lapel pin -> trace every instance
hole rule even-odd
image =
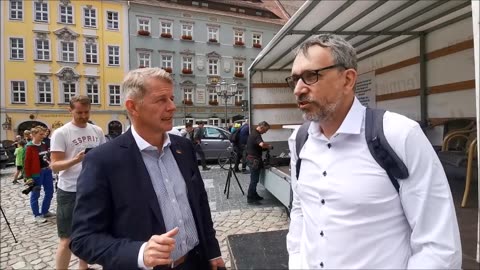
[[[177,149],[176,152],[178,154],[182,154],[183,152],[179,149]]]

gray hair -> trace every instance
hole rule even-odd
[[[352,45],[343,38],[339,36],[331,34],[322,34],[311,37],[301,44],[299,48],[296,50],[295,55],[296,56],[301,52],[306,56],[308,56],[308,49],[313,46],[320,46],[324,48],[330,48],[334,60],[334,64],[338,64],[342,65],[346,68],[351,68],[357,71],[357,57],[356,52]]]
[[[145,95],[147,90],[146,88],[147,80],[151,78],[154,78],[173,84],[173,80],[170,74],[164,70],[160,68],[156,67],[150,68],[142,68],[133,70],[128,73],[124,79],[122,84],[123,100],[129,99],[142,100]]]

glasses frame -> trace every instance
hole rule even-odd
[[[288,86],[293,90],[294,90],[299,81],[301,79],[305,85],[311,85],[317,82],[318,82],[319,74],[320,72],[331,69],[339,67],[346,69],[346,67],[342,64],[336,64],[315,70],[307,70],[299,76],[299,80],[295,83],[294,84],[293,77],[294,76],[290,76],[284,79],[286,81]],[[303,76],[306,71],[310,72],[314,72],[316,75],[316,79],[314,82],[308,83],[304,80]],[[291,82],[291,83],[289,82],[290,80]]]

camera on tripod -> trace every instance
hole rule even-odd
[[[26,188],[23,190],[22,191],[23,194],[28,195],[35,187],[35,181],[32,179],[27,179],[25,183]]]

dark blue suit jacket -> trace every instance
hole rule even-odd
[[[78,179],[76,204],[73,216],[73,226],[70,247],[73,253],[85,261],[102,265],[106,269],[137,269],[137,262],[139,250],[142,244],[150,239],[151,235],[159,235],[166,232],[160,206],[147,170],[138,147],[130,130],[115,139],[94,149],[85,156],[82,170]],[[197,164],[196,156],[191,142],[184,138],[170,134],[171,143],[170,147],[185,180],[187,189],[189,203],[192,210],[200,242],[199,246],[200,255],[205,263],[199,269],[208,268],[208,260],[221,256],[219,245],[215,237],[207,195]]]

